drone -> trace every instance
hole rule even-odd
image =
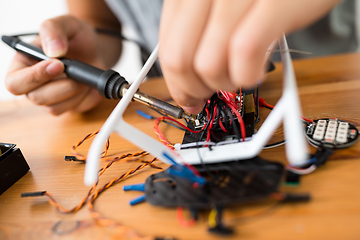
[[[151,67],[157,59],[158,45],[154,50],[135,80],[126,92],[121,100],[110,115],[95,138],[90,148],[86,165],[84,181],[86,185],[93,185],[97,180],[97,173],[99,166],[99,157],[103,147],[111,133],[115,132],[125,139],[151,154],[167,164],[185,165],[222,163],[237,160],[244,160],[253,158],[258,155],[282,121],[284,124],[284,129],[286,140],[286,153],[288,161],[291,165],[300,166],[306,163],[308,158],[306,141],[301,120],[301,108],[297,90],[296,81],[290,55],[285,36],[279,41],[282,62],[284,70],[283,75],[283,94],[275,106],[274,110],[269,114],[257,132],[249,141],[231,141],[227,143],[220,144],[210,147],[202,147],[173,150],[163,144],[137,129],[123,119],[123,115],[133,96],[139,87]]]

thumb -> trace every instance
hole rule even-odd
[[[41,44],[45,54],[50,57],[61,57],[65,55],[67,51],[68,46],[67,39],[66,35],[62,28],[60,23],[54,19],[50,19],[45,21],[41,24],[39,35],[41,40]]]
[[[40,28],[39,35],[41,40],[41,44],[45,54],[50,57],[63,57],[67,53],[68,49],[69,41],[76,33],[80,28],[80,22],[74,17],[69,15],[66,15],[46,20],[42,23]]]

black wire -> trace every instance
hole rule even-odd
[[[277,201],[277,202],[265,209],[261,210],[258,212],[254,214],[247,216],[239,216],[232,219],[228,219],[224,221],[226,222],[237,223],[237,222],[242,220],[242,221],[251,219],[261,217],[272,216],[270,215],[276,212],[273,210],[277,210],[280,207],[282,203],[281,201]],[[244,224],[244,222],[241,223]]]
[[[187,127],[189,127],[189,120],[185,118],[183,118],[185,122]]]
[[[111,30],[99,28],[96,28],[95,30],[97,33],[104,34],[115,37],[119,38],[126,41],[132,42],[138,45],[141,49],[147,53],[149,53],[148,52],[144,46],[138,41],[134,39],[128,38],[121,34],[121,32],[119,32]]]
[[[124,40],[125,40],[129,41],[126,37],[123,36],[120,32],[112,30],[99,28],[96,28],[95,30],[97,33],[104,34],[120,38]],[[131,39],[130,42],[131,41],[132,41]]]
[[[324,164],[327,160],[329,156],[333,153],[334,150],[330,148],[326,147],[320,146],[317,150],[314,156],[316,159],[316,160],[313,164],[317,167]]]
[[[265,106],[262,107],[269,109],[269,110],[273,110],[273,108],[268,106],[263,105]]]
[[[308,125],[312,122],[306,121],[308,120],[301,119],[304,124]]]
[[[215,118],[214,116],[214,122],[215,124],[211,127],[215,128],[220,127],[219,125],[221,124],[219,124],[220,118],[220,110],[218,106],[218,102],[219,102],[218,100],[217,103],[214,105],[217,106]]]
[[[206,115],[205,109],[207,106],[207,102],[205,102],[203,108],[203,110],[199,113],[197,117],[199,118],[197,119],[202,119],[200,118],[204,117],[204,113]]]
[[[275,146],[280,144],[284,144],[286,141],[287,140],[283,140],[281,141],[280,141],[270,144],[264,146],[264,148],[267,148]]]
[[[134,39],[128,38],[122,35],[121,32],[119,32],[111,30],[99,28],[95,28],[95,30],[97,33],[104,34],[115,37],[119,38],[126,41],[132,42],[138,45],[144,52],[148,52],[144,46],[138,41]],[[30,36],[39,35],[39,33],[37,32],[32,32],[28,33],[24,33],[13,35],[11,36],[14,37],[19,37]]]
[[[256,89],[256,97],[255,101],[256,107],[256,115],[255,124],[256,124],[260,121],[259,110],[259,91],[260,85],[259,83]]]
[[[200,160],[200,162],[202,166],[207,173],[207,174],[213,178],[213,175],[206,164],[204,162],[201,156],[200,151],[198,146],[198,142],[196,142],[196,147],[198,156]]]
[[[211,121],[212,121],[213,111],[210,111],[209,109],[210,114],[209,115],[209,119],[206,123],[205,127],[202,132],[199,140],[201,141],[203,138],[205,133],[206,133]],[[210,105],[209,103],[208,107]]]
[[[238,126],[237,126],[235,121],[234,120],[232,113],[233,112],[231,112],[229,107],[225,105],[226,107],[227,112],[228,112],[231,123],[232,123],[234,132],[237,137],[239,142],[240,142],[241,138],[241,137]]]
[[[176,124],[177,123],[170,122],[166,120],[164,120],[162,121],[169,125],[183,131],[184,131],[188,130],[186,129],[181,126]]]
[[[174,122],[170,122],[164,119],[163,122],[171,126],[181,130],[184,131],[188,130],[187,129],[178,124]],[[153,108],[149,108],[155,111],[161,115],[164,116],[168,117],[167,116],[167,115],[162,113],[159,111]],[[157,119],[157,118],[149,114],[146,114],[152,117],[151,118],[152,120]]]
[[[225,113],[226,109],[227,106],[226,106],[225,102],[221,101],[219,101],[218,105],[219,111],[220,109],[220,114],[223,118],[223,125],[227,131],[228,130],[230,132],[231,127],[229,119]],[[219,121],[221,120],[219,115]]]
[[[34,36],[39,34],[37,32],[33,32],[31,33],[24,33],[13,35],[11,36],[14,37],[19,37],[30,36]]]

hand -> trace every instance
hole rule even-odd
[[[54,59],[38,62],[32,60],[17,52],[12,62],[6,78],[6,85],[10,92],[16,95],[26,94],[29,99],[36,104],[46,106],[52,114],[57,115],[70,110],[80,112],[86,111],[97,105],[102,99],[97,91],[69,79],[63,74],[64,66],[61,61]],[[76,59],[104,69],[106,68],[106,61],[102,58],[99,38],[93,28],[87,23],[69,15],[65,15],[48,20],[41,25],[38,38],[35,43],[43,48],[46,55],[50,57],[60,57],[65,56],[71,59]]]
[[[337,4],[340,0],[276,0],[272,1],[266,0],[172,0],[164,2],[160,28],[159,40],[160,44],[159,57],[166,83],[174,100],[186,110],[191,113],[197,113],[201,111],[204,102],[218,89],[233,91],[239,87],[252,87],[261,79],[265,69],[264,58],[268,48],[274,40],[279,38],[282,34],[304,27],[322,16]]]

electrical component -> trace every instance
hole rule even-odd
[[[280,41],[281,57],[283,65],[284,75],[283,81],[284,87],[282,96],[271,113],[267,117],[261,127],[250,141],[242,141],[231,144],[216,146],[210,148],[206,147],[200,148],[181,149],[176,152],[144,133],[140,131],[123,119],[124,112],[151,67],[157,59],[158,45],[154,50],[136,78],[122,99],[106,121],[91,145],[86,163],[84,182],[90,186],[96,182],[98,177],[97,173],[99,166],[99,155],[103,146],[111,133],[115,132],[125,139],[145,150],[162,161],[168,164],[173,164],[166,156],[170,156],[176,162],[180,164],[209,164],[255,158],[266,144],[283,119],[284,125],[284,129],[286,141],[286,153],[289,163],[295,166],[300,166],[306,163],[308,158],[306,141],[304,137],[302,125],[299,120],[301,116],[300,103],[298,96],[296,84],[296,80],[285,36],[283,35]],[[245,130],[240,133],[245,134]]]
[[[209,232],[224,236],[230,235],[234,233],[233,229],[224,226],[222,220],[223,207],[221,206],[217,206],[217,207],[213,209],[210,213],[209,218],[209,224],[210,226],[208,230]]]
[[[4,192],[9,188],[23,176],[27,173],[30,168],[25,159],[22,153],[19,148],[15,148],[15,144],[4,143],[0,143],[0,153],[1,151],[0,160],[0,196]]]
[[[348,122],[334,118],[330,118],[326,119],[321,119],[315,120],[311,123],[308,123],[305,129],[305,134],[309,142],[314,145],[320,147],[318,146],[337,149],[350,147],[357,141],[358,137],[358,131],[355,126]]]
[[[207,165],[198,165],[194,166],[198,171],[202,177],[206,178],[206,183],[202,185],[198,185],[194,186],[194,182],[186,178],[172,174],[168,170],[152,175],[147,178],[145,185],[146,201],[153,205],[167,207],[176,207],[180,206],[192,209],[208,209],[217,204],[221,204],[224,206],[263,198],[277,191],[278,186],[282,178],[284,167],[279,163],[266,161],[258,157],[252,159]],[[170,166],[169,169],[177,168],[175,166]]]
[[[247,94],[241,93],[237,94],[223,91],[214,94],[204,107],[201,113],[195,116],[195,121],[187,121],[187,127],[193,131],[186,130],[182,144],[192,143],[205,141],[217,143],[220,142],[233,140],[244,141],[246,137],[250,137],[254,134],[255,118],[254,98],[252,94]],[[199,130],[204,131],[200,134],[197,134]],[[248,104],[244,104],[244,98],[247,103]],[[232,104],[232,109],[228,104]]]

